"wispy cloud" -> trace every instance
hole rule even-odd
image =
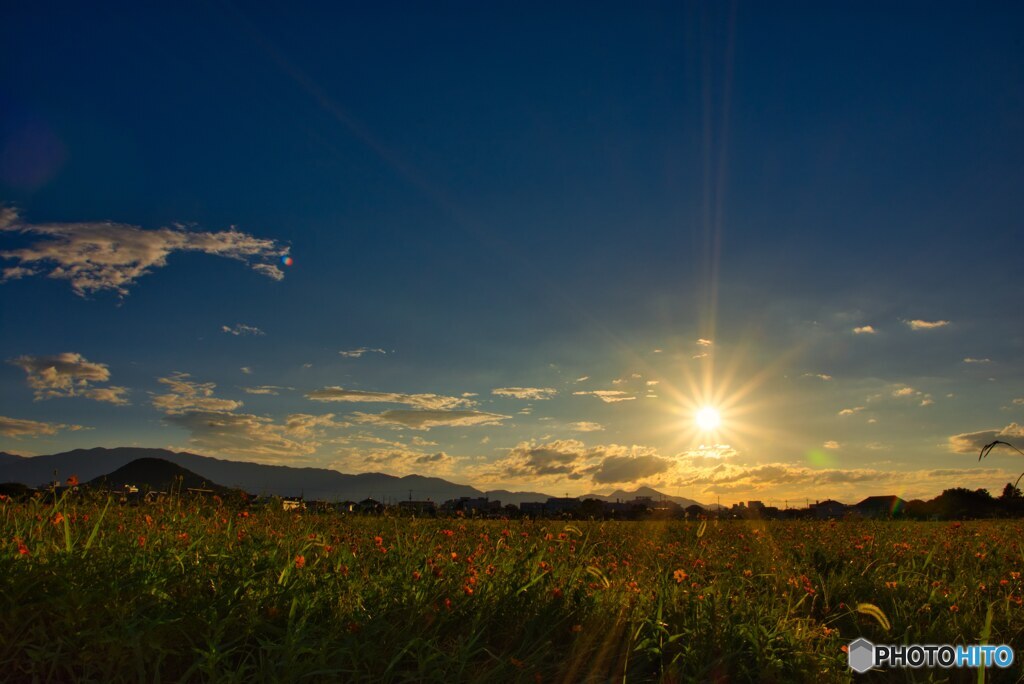
[[[845,408],[839,411],[838,414],[840,416],[849,416],[864,410],[866,408],[863,406],[857,406],[850,408]]]
[[[614,403],[633,400],[637,398],[632,394],[624,391],[616,390],[594,390],[592,391],[577,391],[573,393],[574,395],[589,396],[597,397],[606,403]]]
[[[696,342],[697,346],[708,347],[713,346],[713,341],[709,339],[699,338]]]
[[[0,435],[17,439],[23,437],[36,437],[46,435],[53,435],[62,430],[75,431],[85,429],[81,426],[44,422],[0,416]]]
[[[805,373],[800,377],[809,378],[815,378],[819,379],[823,381],[830,381],[834,378],[830,375],[822,373]]]
[[[963,363],[970,364],[981,364],[990,363],[991,360],[988,358],[977,358],[967,357],[963,359]]]
[[[865,334],[872,335],[877,333],[877,330],[871,325],[864,325],[853,328],[853,334],[863,335]]]
[[[507,387],[493,389],[492,394],[497,396],[510,397],[525,400],[547,400],[557,395],[557,390],[553,388],[513,387]]]
[[[108,289],[125,297],[138,278],[166,265],[168,256],[177,251],[199,252],[245,262],[262,275],[278,280],[285,276],[275,262],[290,250],[274,240],[257,238],[232,228],[222,232],[199,232],[179,226],[149,230],[137,226],[110,222],[35,224],[24,222],[13,208],[3,206],[0,210],[0,232],[14,232],[44,238],[22,248],[0,252],[0,257],[17,261],[16,265],[5,269],[2,282],[35,275],[68,281],[76,295],[85,296]]]
[[[125,396],[128,392],[128,388],[117,386],[94,387],[94,383],[104,383],[110,380],[110,373],[107,365],[89,361],[78,353],[68,352],[54,355],[24,355],[8,361],[26,372],[28,386],[34,390],[36,401],[61,397],[84,397],[98,401],[120,405],[129,404]]]
[[[168,377],[157,378],[159,382],[169,388],[167,393],[153,396],[152,401],[153,406],[162,411],[169,414],[178,414],[190,411],[214,411],[229,412],[241,407],[243,403],[239,401],[218,398],[213,394],[217,384],[211,382],[201,383],[192,381],[188,373],[177,372]]]
[[[569,423],[566,427],[575,432],[590,432],[601,431],[605,430],[604,426],[598,423],[590,421],[579,421],[577,422]]]
[[[904,323],[915,331],[936,329],[947,326],[951,323],[947,320],[926,321],[919,319],[914,319],[912,320],[905,320]]]
[[[374,353],[384,355],[388,354],[384,349],[376,348],[360,347],[360,348],[349,350],[344,350],[337,352],[342,356],[348,358],[359,358],[367,354]]]
[[[264,331],[257,327],[241,323],[237,323],[233,326],[223,325],[220,331],[236,336],[261,336],[265,335]]]
[[[427,393],[421,394],[412,394],[392,392],[381,392],[345,389],[337,386],[331,386],[309,392],[304,396],[311,400],[325,402],[382,403],[397,403],[420,409],[437,410],[445,410],[473,406],[474,402],[469,399]]]
[[[243,387],[242,390],[248,394],[257,395],[278,395],[280,391],[293,389],[294,388],[269,385],[260,385],[262,386],[250,387]]]
[[[837,450],[841,447],[840,443],[834,440],[828,440],[823,444],[823,448],[833,450]]]
[[[369,414],[358,412],[353,415],[353,420],[366,424],[409,428],[419,430],[427,430],[437,427],[461,427],[491,425],[497,425],[511,416],[478,411],[458,410],[403,410],[389,410],[379,414]]]

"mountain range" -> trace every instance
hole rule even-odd
[[[118,470],[139,459],[162,459],[194,473],[207,482],[262,495],[303,496],[308,500],[361,500],[370,497],[386,503],[408,499],[442,501],[464,497],[485,497],[514,505],[530,501],[543,501],[553,495],[545,493],[499,490],[483,491],[468,485],[457,484],[440,478],[415,475],[400,477],[379,473],[345,474],[330,469],[271,465],[221,459],[184,452],[175,452],[164,449],[127,447],[109,448],[98,447],[42,456],[22,457],[0,452],[0,482],[18,482],[31,486],[37,486],[76,475],[82,483],[107,475],[109,480]],[[665,495],[646,486],[631,492],[620,490],[607,495],[589,494],[579,498],[594,498],[606,501],[629,501],[638,496],[648,496],[655,500],[670,500],[683,506],[699,503],[690,499]]]

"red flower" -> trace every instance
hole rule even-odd
[[[294,562],[297,569],[301,569],[305,567],[306,563],[306,560],[303,555],[297,555]]]
[[[69,487],[74,487],[79,485],[79,480],[77,475],[72,475],[65,481]]]

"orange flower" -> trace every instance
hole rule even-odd
[[[74,474],[67,478],[66,482],[69,487],[74,487],[79,485],[79,478]]]
[[[953,605],[951,605],[949,609],[950,611],[955,613],[959,611],[959,607],[955,604]]]
[[[673,577],[677,584],[680,584],[688,579],[688,575],[683,569],[678,569],[673,572]]]
[[[297,555],[294,562],[297,569],[301,569],[305,567],[306,563],[306,558],[302,555]]]
[[[54,526],[59,525],[64,521],[64,517],[62,513],[58,512],[54,518],[53,521]]]

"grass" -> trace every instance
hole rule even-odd
[[[601,522],[426,520],[241,511],[221,505],[174,503],[133,508],[67,499],[56,504],[0,502],[0,672],[14,681],[362,681],[373,682],[488,681],[730,681],[823,682],[852,680],[843,647],[859,635],[878,643],[1008,643],[1020,653],[1010,671],[988,671],[989,681],[1021,681],[1024,640],[1024,525],[1009,520],[960,523],[772,521],[696,522]],[[870,681],[978,681],[978,671],[902,670],[857,677]]]

